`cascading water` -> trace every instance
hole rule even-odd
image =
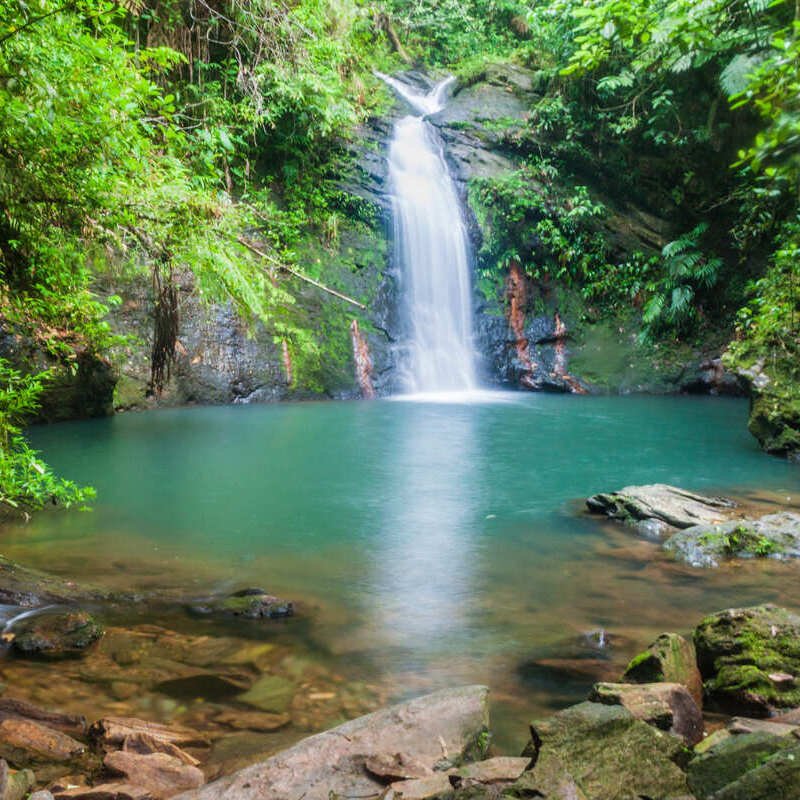
[[[413,395],[470,392],[476,388],[475,357],[472,345],[472,302],[469,270],[467,233],[454,183],[449,173],[437,132],[424,117],[442,109],[447,90],[454,78],[442,81],[426,94],[417,92],[411,87],[389,76],[379,75],[419,113],[402,118],[395,125],[388,155],[393,211],[395,247],[403,278],[404,307],[409,333],[409,352],[405,365],[404,388]]]

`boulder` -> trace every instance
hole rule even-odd
[[[566,786],[571,779],[588,800],[626,800],[643,795],[654,797],[680,796],[687,793],[685,775],[677,764],[684,756],[684,746],[678,739],[637,719],[623,706],[585,702],[564,710],[545,720],[535,722],[531,724],[532,739],[522,754],[536,760],[536,764],[525,782],[536,781],[539,770],[554,759],[567,770],[561,777]]]
[[[105,767],[111,772],[123,776],[128,783],[145,788],[157,800],[165,800],[184,791],[202,786],[205,782],[203,772],[195,766],[187,764],[175,757],[162,752],[147,754],[122,751],[108,753],[103,762]]]
[[[701,740],[703,735],[703,719],[701,711],[685,687],[676,683],[625,684],[614,683],[599,683],[594,686],[589,698],[593,702],[623,706],[636,718],[681,738],[687,746],[693,746]]]
[[[311,737],[261,763],[253,765],[200,789],[180,795],[181,800],[215,800],[221,796],[229,800],[294,800],[302,796],[306,800],[327,800],[331,795],[364,796],[379,795],[387,784],[365,768],[365,761],[380,755],[400,753],[430,768],[457,761],[463,753],[481,743],[483,751],[488,743],[488,688],[480,686],[469,686],[438,692],[358,718],[336,728]]]
[[[694,645],[687,639],[675,633],[663,633],[644,651],[632,659],[623,675],[623,682],[645,683],[664,682],[681,684],[687,689],[697,704],[701,709],[703,696],[702,679],[697,665]]]
[[[785,738],[765,733],[754,733],[726,737],[700,755],[693,759],[688,766],[688,783],[691,790],[699,800],[716,799],[718,791],[737,780],[747,772],[763,763],[774,754],[790,749],[797,744]]]
[[[763,516],[758,519],[741,519],[713,525],[696,525],[676,533],[664,543],[664,549],[672,553],[679,559],[695,567],[717,567],[726,560],[732,558],[770,558],[783,560],[793,558],[800,558],[800,514],[787,512]]]
[[[24,618],[12,626],[13,646],[17,652],[28,655],[40,655],[54,658],[78,655],[103,635],[103,628],[87,611],[67,611],[43,612]]]
[[[616,492],[596,494],[586,500],[590,512],[602,513],[611,518],[635,524],[646,532],[663,534],[671,528],[682,529],[701,524],[713,524],[723,521],[735,506],[734,502],[726,498],[705,496],[665,484],[654,484],[639,486],[628,486]]]
[[[800,615],[770,604],[748,608],[730,609],[716,613],[703,620],[694,633],[699,668],[704,679],[707,698],[723,710],[755,717],[769,716],[775,709],[795,707],[800,701]]]

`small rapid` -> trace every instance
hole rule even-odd
[[[455,186],[445,161],[442,144],[434,127],[426,120],[426,116],[442,110],[453,77],[443,80],[425,94],[390,76],[380,75],[418,114],[401,118],[395,125],[388,155],[396,254],[402,278],[403,313],[408,332],[407,352],[402,363],[404,392],[430,396],[474,393],[477,388],[475,357],[472,342],[472,297],[469,266],[467,232]]]

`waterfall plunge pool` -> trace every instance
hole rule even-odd
[[[11,559],[73,578],[131,590],[178,589],[190,596],[256,585],[299,603],[295,618],[273,623],[212,622],[152,608],[146,621],[188,633],[272,642],[296,662],[314,663],[318,678],[303,690],[310,696],[332,697],[349,686],[370,687],[362,706],[344,703],[275,734],[263,734],[265,750],[375,705],[458,683],[485,682],[493,689],[493,715],[499,743],[520,747],[531,717],[582,698],[594,680],[616,677],[629,658],[663,630],[690,631],[703,615],[725,606],[773,601],[800,608],[797,565],[762,560],[705,572],[677,564],[632,531],[583,514],[582,501],[589,494],[637,483],[670,482],[695,490],[797,502],[799,468],[761,453],[746,429],[747,403],[726,399],[673,397],[589,397],[507,394],[463,404],[416,402],[338,402],[161,410],[32,429],[30,438],[59,473],[99,489],[93,512],[43,512],[26,525],[5,525],[2,552]],[[199,696],[191,703],[160,702],[158,692],[140,692],[121,710],[119,694],[95,678],[90,691],[67,697],[44,665],[6,659],[0,670],[26,697],[95,716],[102,710],[184,721],[231,699]],[[117,625],[142,613],[133,608],[114,611]]]

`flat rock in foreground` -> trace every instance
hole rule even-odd
[[[665,484],[654,484],[638,486],[628,486],[616,492],[596,494],[586,500],[589,511],[605,514],[611,518],[633,523],[644,532],[660,536],[672,528],[684,529],[696,525],[718,523],[724,521],[735,506],[734,502],[726,498],[705,496]]]
[[[488,728],[488,689],[483,686],[468,686],[438,692],[358,718],[336,728],[311,737],[261,763],[249,767],[198,790],[187,792],[179,796],[180,800],[298,800],[327,800],[332,794],[347,797],[369,797],[381,795],[387,784],[365,768],[365,761],[384,755],[402,754],[407,758],[431,768],[442,761],[457,760],[463,752],[480,742]]]

